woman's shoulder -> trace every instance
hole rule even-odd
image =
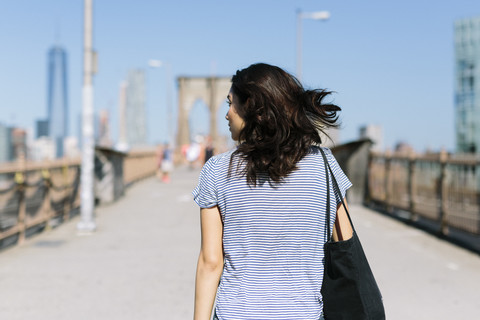
[[[306,156],[301,160],[299,164],[303,163],[307,165],[322,166],[323,168],[324,158],[323,154],[324,154],[328,164],[333,168],[337,166],[337,161],[331,150],[327,147],[316,145],[312,145],[309,150]]]
[[[333,157],[332,151],[327,147],[325,147],[318,145],[312,145],[309,150],[308,154],[316,155],[321,157],[322,155],[322,150],[327,157],[328,158]]]
[[[228,159],[229,160],[231,156],[234,151],[235,150],[228,150],[228,151],[212,156],[209,160],[209,161],[216,162],[223,161],[226,159]]]

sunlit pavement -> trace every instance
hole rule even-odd
[[[91,235],[77,235],[76,228],[77,218],[55,229],[30,238],[25,244],[0,252],[0,319],[161,319],[176,320],[192,318],[195,269],[200,240],[198,208],[191,199],[190,193],[196,184],[199,170],[181,169],[175,170],[170,184],[165,184],[153,177],[131,186],[123,200],[96,209],[97,231]],[[475,319],[480,313],[479,293],[480,285],[480,256],[472,253],[378,213],[359,206],[351,206],[354,222],[383,294],[387,313],[387,319]]]

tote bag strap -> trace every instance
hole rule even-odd
[[[354,226],[347,208],[341,195],[342,195],[335,177],[326,157],[325,153],[321,147],[319,147],[324,161],[326,179],[327,183],[327,213],[326,211],[327,219],[327,226],[328,238],[330,239],[331,235],[330,216],[330,190],[329,185],[330,187],[329,176],[331,175],[332,181],[335,191],[339,198],[345,210],[353,231],[356,232]],[[330,175],[329,174],[330,171]]]
[[[319,149],[320,149],[324,162],[325,171],[326,183],[327,194],[326,209],[326,215],[327,235],[327,239],[331,240],[330,239],[332,234],[331,231],[330,220],[331,222],[330,215],[330,186],[328,170],[329,167],[327,159],[323,150],[320,146]]]

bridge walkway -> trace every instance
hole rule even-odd
[[[91,235],[78,235],[76,231],[78,217],[52,230],[30,238],[22,245],[0,252],[0,319],[14,320],[35,319],[55,320],[114,319],[162,319],[175,320],[192,319],[195,270],[200,238],[198,208],[191,199],[190,193],[197,181],[199,171],[185,168],[174,171],[171,184],[164,184],[153,178],[139,182],[128,189],[125,197],[113,204],[96,208],[97,231]],[[468,251],[364,207],[351,206],[354,221],[384,297],[388,320],[421,319],[475,319],[480,313],[480,255]]]

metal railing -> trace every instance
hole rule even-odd
[[[0,164],[0,248],[15,244],[20,244],[31,234],[56,225],[68,220],[77,213],[80,206],[80,176],[81,164],[80,159],[67,160],[63,159],[49,162],[29,162],[21,161],[14,163]],[[157,167],[157,158],[154,150],[146,150],[142,151],[133,151],[127,154],[122,154],[121,170],[113,170],[117,176],[111,179],[111,183],[120,184],[127,186],[139,180],[155,174]],[[101,157],[96,163],[96,172],[105,172],[105,168],[112,165],[100,153],[105,151],[97,148],[96,157]],[[100,190],[103,183],[96,174],[96,193]],[[113,165],[118,166],[118,162]]]
[[[20,243],[24,241],[27,232],[33,228],[42,228],[48,225],[56,224],[69,219],[72,208],[78,208],[79,204],[80,160],[59,160],[50,162],[36,163],[22,162],[4,165],[0,169],[0,242],[15,235],[16,242]]]
[[[371,153],[369,158],[368,181],[366,200],[380,204],[388,210],[399,209],[410,213],[410,219],[415,220],[419,217],[425,218],[438,223],[440,234],[447,234],[449,226],[472,234],[480,235],[480,157],[473,155],[448,155],[445,151],[437,154],[416,155],[412,154]]]
[[[158,158],[155,150],[131,150],[128,154],[124,161],[124,165],[123,180],[125,185],[127,186],[134,182],[145,178],[151,176],[155,174],[158,167]]]

